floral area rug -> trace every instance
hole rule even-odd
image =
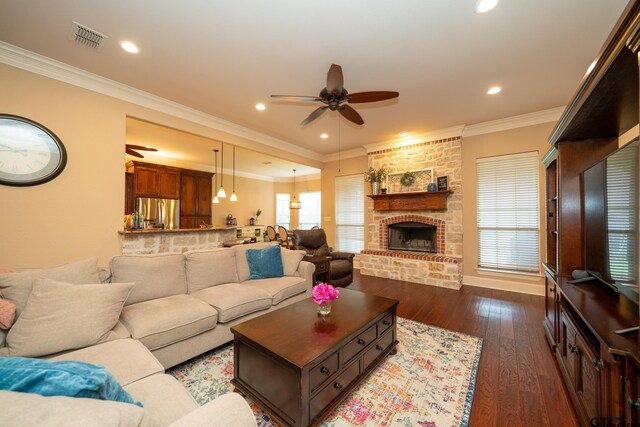
[[[482,339],[398,317],[398,341],[397,354],[389,356],[321,424],[328,427],[349,426],[468,426],[482,344]],[[230,343],[169,370],[194,397],[200,405],[220,395],[234,391],[230,381],[233,376],[233,347]],[[259,426],[279,426],[277,422],[255,404],[248,399]]]

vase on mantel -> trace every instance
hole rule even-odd
[[[318,304],[318,314],[322,316],[326,316],[330,314],[331,312],[331,302],[327,302],[323,304]]]
[[[371,191],[373,195],[377,195],[380,194],[380,182],[373,181],[372,183],[371,181]]]

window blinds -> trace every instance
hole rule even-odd
[[[478,267],[485,268],[521,272],[539,272],[539,173],[538,156],[536,152],[477,159],[477,215],[478,237]]]
[[[336,229],[336,250],[348,252],[357,253],[364,249],[364,180],[361,174],[355,175],[337,177],[335,181],[335,207]]]
[[[299,211],[299,229],[309,229],[314,226],[321,227],[321,192],[304,192],[299,194],[299,199],[301,203],[301,207]]]
[[[290,212],[289,207],[290,195],[287,193],[276,193],[276,224],[284,227],[288,229],[290,228]]]
[[[611,276],[615,281],[628,282],[633,281],[635,277],[636,259],[637,250],[635,246],[634,234],[637,230],[635,211],[638,206],[637,193],[637,173],[638,147],[630,146],[617,152],[608,158],[606,162],[607,220],[608,247],[609,253],[609,267]]]

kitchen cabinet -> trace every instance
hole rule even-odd
[[[181,170],[176,168],[134,161],[127,162],[127,172],[133,173],[133,189],[134,197],[147,197],[177,199],[180,198],[180,180]]]
[[[182,170],[180,185],[180,228],[197,228],[202,224],[211,224],[212,182],[213,173],[189,170]]]

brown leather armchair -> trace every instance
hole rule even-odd
[[[344,252],[334,252],[328,245],[325,230],[321,229],[303,230],[294,230],[293,243],[294,249],[305,250],[310,256],[331,256],[330,267],[331,284],[340,287],[345,287],[352,283],[353,275],[353,258],[355,254]]]

